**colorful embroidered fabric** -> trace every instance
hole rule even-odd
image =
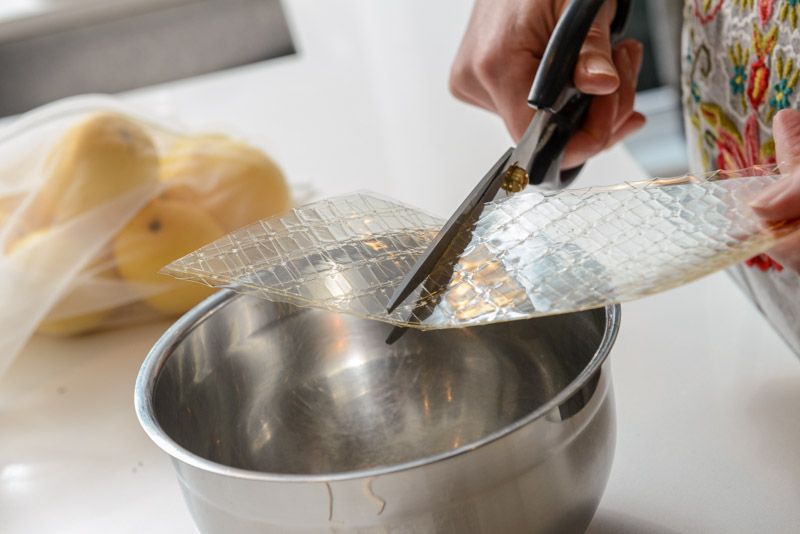
[[[696,173],[718,169],[729,170],[759,165],[772,165],[777,161],[771,131],[772,118],[783,108],[800,108],[798,81],[800,68],[800,0],[685,0],[683,47],[683,101],[691,170]],[[785,269],[765,253],[729,270],[732,277],[800,357],[800,275],[789,269]]]
[[[772,165],[776,163],[774,142],[771,136],[771,122],[776,112],[796,104],[796,94],[800,69],[797,59],[800,48],[800,34],[797,30],[800,13],[800,0],[688,0],[686,4],[686,30],[684,34],[685,67],[684,72],[684,105],[688,118],[690,145],[695,161],[699,163],[692,171],[736,170],[758,165]],[[780,266],[772,259],[754,258],[747,265],[779,270]]]

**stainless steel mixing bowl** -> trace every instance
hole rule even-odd
[[[615,429],[610,373],[605,362],[619,326],[619,308],[614,307],[561,316],[458,330],[408,333],[392,346],[384,344],[390,327],[381,323],[260,300],[221,291],[184,316],[158,341],[144,363],[136,384],[135,401],[138,417],[149,436],[172,457],[186,501],[200,530],[209,533],[515,533],[583,531],[591,520],[606,483],[613,457]]]

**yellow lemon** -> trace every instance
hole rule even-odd
[[[205,210],[229,232],[257,221],[286,211],[291,205],[289,189],[281,170],[271,159],[258,149],[222,136],[207,135],[188,138],[174,144],[161,160],[160,179],[166,187],[163,197],[167,199],[187,201]]]
[[[158,273],[160,269],[169,263],[222,236],[225,232],[216,221],[201,209],[189,203],[156,198],[144,207],[115,238],[112,244],[117,270],[124,279],[136,283],[162,285],[165,289],[154,295],[143,294],[143,301],[156,310],[167,315],[174,315],[184,312],[212,293],[212,289],[192,283],[179,281]]]
[[[148,134],[135,122],[121,115],[110,113],[102,113],[94,115],[71,129],[55,148],[48,162],[50,171],[36,198],[36,206],[52,222],[59,223],[100,205],[136,188],[156,184],[158,173],[158,157],[156,149]]]

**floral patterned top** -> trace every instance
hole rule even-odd
[[[683,100],[690,161],[694,172],[717,170],[735,170],[758,165],[776,164],[775,146],[771,133],[772,119],[777,111],[789,107],[800,108],[800,91],[797,86],[800,75],[800,0],[685,0],[683,43]],[[796,353],[800,356],[800,276],[781,266],[765,254],[731,270],[731,274]]]

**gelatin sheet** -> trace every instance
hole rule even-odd
[[[391,295],[442,226],[443,221],[408,206],[365,193],[321,200],[239,230],[171,263],[164,271],[177,277],[286,302],[361,316],[398,325],[427,329],[462,327],[582,310],[625,301],[673,288],[762,252],[799,227],[797,222],[766,227],[751,210],[748,203],[777,176],[751,176],[724,179],[687,177],[621,184],[613,187],[543,192],[531,190],[495,201],[486,208],[471,230],[471,238],[451,273],[432,273],[430,279],[445,276],[444,282],[424,283],[391,314],[385,310]]]

